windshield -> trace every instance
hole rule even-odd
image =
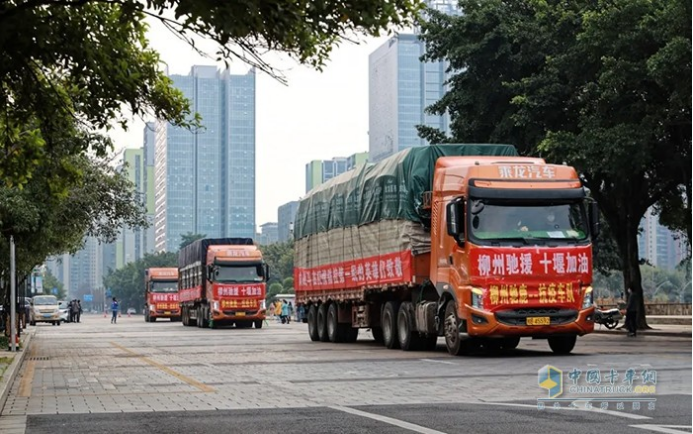
[[[470,204],[471,224],[471,236],[479,240],[536,240],[583,240],[588,236],[582,203],[534,204],[505,203],[479,200],[475,200]]]
[[[150,292],[159,293],[170,293],[178,291],[178,280],[172,281],[152,281],[150,287]]]
[[[239,283],[248,282],[262,282],[263,280],[262,265],[256,265],[235,266],[221,265],[214,265],[214,271],[213,280],[217,282]]]
[[[35,306],[50,305],[57,305],[58,303],[57,298],[53,296],[38,296],[33,298],[33,303]]]

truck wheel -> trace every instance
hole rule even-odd
[[[191,318],[192,308],[188,308],[188,324],[193,327],[197,325],[197,319],[195,319]]]
[[[573,349],[576,343],[577,336],[573,335],[571,336],[560,336],[552,337],[548,338],[548,342],[551,349],[555,354],[561,354],[559,355],[569,354]]]
[[[183,325],[187,327],[189,325],[188,322],[188,316],[187,309],[186,307],[182,307],[181,310],[181,321]]]
[[[329,337],[327,331],[327,304],[323,303],[318,307],[317,318],[317,324],[319,340],[322,342],[329,342]]]
[[[379,343],[383,343],[384,341],[383,331],[381,327],[374,327],[370,329],[373,336],[375,342]]]
[[[421,349],[421,342],[418,331],[414,328],[414,319],[412,313],[413,309],[411,303],[405,302],[400,305],[400,307],[397,318],[397,332],[400,348],[405,351],[416,351]]]
[[[459,321],[456,310],[456,304],[454,300],[449,300],[446,306],[445,313],[445,341],[448,352],[452,355],[457,356],[465,354],[468,350],[468,343],[460,337],[459,328]]]
[[[399,347],[399,340],[397,334],[398,331],[397,326],[397,319],[399,308],[399,302],[390,301],[385,304],[382,316],[382,327],[384,343],[387,348],[391,349],[395,349]]]
[[[339,326],[338,319],[337,304],[331,302],[327,310],[327,321],[326,319],[327,334],[329,341],[333,343],[337,343],[342,342],[342,334]]]
[[[315,304],[312,304],[309,308],[307,322],[308,320],[308,331],[310,339],[314,342],[319,340],[317,321],[317,308]]]
[[[256,329],[261,329],[263,326],[263,320],[257,320],[253,322]]]

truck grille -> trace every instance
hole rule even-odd
[[[237,315],[240,312],[244,312],[242,311],[235,311],[227,310],[229,311],[224,310],[223,313],[224,315],[233,316]],[[258,312],[256,311],[245,311],[245,316],[253,316],[257,315]]]
[[[557,325],[566,324],[574,321],[577,319],[578,311],[571,309],[545,308],[526,308],[522,309],[518,309],[496,312],[495,316],[498,321],[507,325],[526,325],[526,319],[529,317],[549,317],[551,325]]]

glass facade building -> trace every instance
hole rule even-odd
[[[291,229],[294,222],[298,207],[299,201],[292,201],[281,205],[278,209],[278,242],[288,242],[292,237]]]
[[[213,66],[193,66],[189,75],[171,75],[174,84],[191,102],[193,111],[201,114],[203,128],[192,131],[157,121],[155,145],[155,242],[157,251],[177,251],[182,235],[189,232],[214,237],[255,237],[255,71],[242,75],[232,75],[228,71],[220,72]]]
[[[407,148],[426,145],[426,141],[418,136],[416,125],[425,125],[438,129],[446,134],[450,132],[449,118],[447,114],[441,116],[425,114],[425,109],[438,101],[445,95],[448,63],[443,61],[433,62],[423,62],[419,59],[425,52],[425,45],[416,34],[399,34],[389,39],[369,56],[369,154],[371,162],[377,162],[395,153]],[[424,2],[429,6],[449,15],[457,15],[459,11],[454,1],[447,0],[429,1]]]
[[[364,152],[354,154],[348,157],[336,157],[330,160],[314,160],[306,165],[306,193],[315,187],[330,179],[356,167],[361,164],[365,164],[368,160],[368,152]]]

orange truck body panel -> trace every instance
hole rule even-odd
[[[151,291],[151,284],[157,282],[178,282],[178,268],[150,268],[145,270],[146,308],[150,317],[155,318],[176,318],[180,317],[180,310],[178,292],[163,292],[159,293]]]

